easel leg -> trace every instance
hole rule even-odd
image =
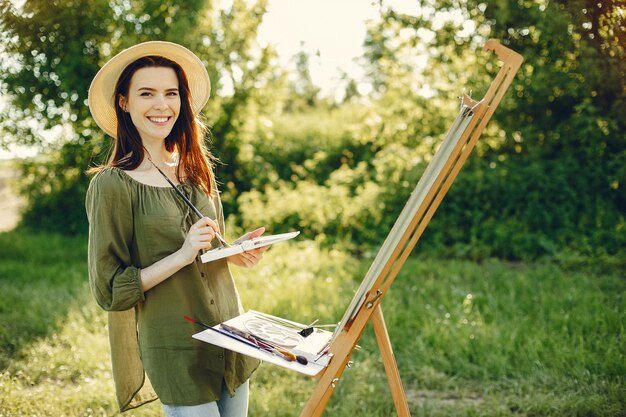
[[[335,381],[340,378],[348,362],[356,344],[362,333],[367,321],[371,320],[373,325],[389,384],[398,417],[410,417],[410,413],[387,331],[379,303],[373,310],[367,310],[367,314],[361,314],[354,322],[353,327],[341,342],[337,342],[338,349],[336,355],[322,375],[314,391],[301,412],[300,417],[317,417],[321,416],[334,390]]]
[[[321,416],[334,390],[335,383],[334,379],[340,377],[349,359],[349,355],[346,355],[344,362],[337,359],[332,361],[327,370],[322,376],[315,389],[302,411],[299,417],[317,417]]]
[[[394,355],[384,319],[381,306],[378,304],[373,313],[371,319],[375,333],[388,381],[397,414],[400,417],[410,417],[410,413]]]

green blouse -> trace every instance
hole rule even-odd
[[[113,373],[120,410],[125,411],[158,398],[167,405],[194,405],[214,401],[219,398],[223,380],[232,396],[238,386],[247,380],[259,364],[257,360],[193,339],[192,334],[201,330],[183,319],[184,314],[211,325],[227,320],[243,312],[239,296],[225,259],[203,264],[199,258],[144,294],[141,289],[140,270],[167,256],[180,248],[190,227],[198,219],[172,187],[158,187],[139,183],[119,168],[106,168],[94,176],[87,191],[86,206],[89,223],[88,267],[91,290],[98,304],[109,313],[109,332]],[[179,187],[202,213],[218,222],[222,236],[224,232],[223,212],[218,193],[210,197],[189,180]]]

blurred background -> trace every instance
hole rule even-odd
[[[396,349],[417,361],[399,362],[415,415],[625,415],[625,384],[626,156],[626,6],[622,0],[531,1],[527,0],[263,1],[155,0],[0,0],[0,232],[0,415],[107,415],[115,412],[107,365],[106,318],[90,301],[85,272],[86,219],[83,201],[89,180],[85,170],[106,160],[111,141],[93,123],[86,102],[88,85],[100,66],[122,49],[146,40],[170,40],[190,48],[206,63],[214,89],[203,116],[210,127],[209,148],[220,161],[216,168],[231,237],[261,224],[274,233],[301,229],[302,242],[271,254],[263,270],[238,272],[246,306],[299,319],[337,320],[456,114],[461,93],[480,99],[500,67],[481,47],[491,37],[524,56],[524,63],[473,152],[417,246],[408,265],[402,294],[414,294],[413,303],[399,295],[396,316],[408,311],[405,321],[390,321],[390,333],[408,331]],[[307,391],[289,375],[261,369],[252,403],[253,415],[295,415]],[[350,385],[364,402],[351,406],[333,402],[331,415],[392,415],[393,404],[370,394],[377,384],[361,378],[357,369]],[[280,283],[294,279],[316,294],[304,301]],[[297,391],[289,405],[280,394],[286,385]],[[24,400],[29,394],[47,403],[49,408]],[[138,413],[160,415],[157,406]],[[553,394],[555,383],[564,389],[564,395]],[[363,363],[377,363],[375,351]]]

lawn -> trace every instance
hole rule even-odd
[[[623,271],[613,268],[600,268],[592,261],[578,263],[576,268],[559,266],[556,262],[512,263],[492,259],[483,263],[416,257],[409,260],[382,303],[386,321],[413,416],[626,416],[626,281]],[[0,416],[108,416],[116,414],[108,351],[106,316],[91,299],[86,276],[85,237],[72,238],[14,231],[0,234]],[[306,322],[319,318],[323,324],[338,321],[371,260],[352,258],[339,251],[322,251],[310,242],[279,245],[267,254],[262,264],[253,270],[233,269],[246,307]],[[372,330],[368,328],[353,358],[355,365],[344,373],[324,415],[336,417],[391,416],[395,414]],[[250,416],[296,416],[313,388],[316,381],[269,365],[262,365],[251,381]],[[156,402],[124,416],[161,416],[160,405]]]

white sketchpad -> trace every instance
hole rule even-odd
[[[294,238],[300,234],[300,231],[286,233],[266,236],[262,236],[244,241],[236,244],[232,244],[229,248],[224,246],[210,250],[201,255],[201,261],[205,263],[237,254],[252,250],[271,245]]]

